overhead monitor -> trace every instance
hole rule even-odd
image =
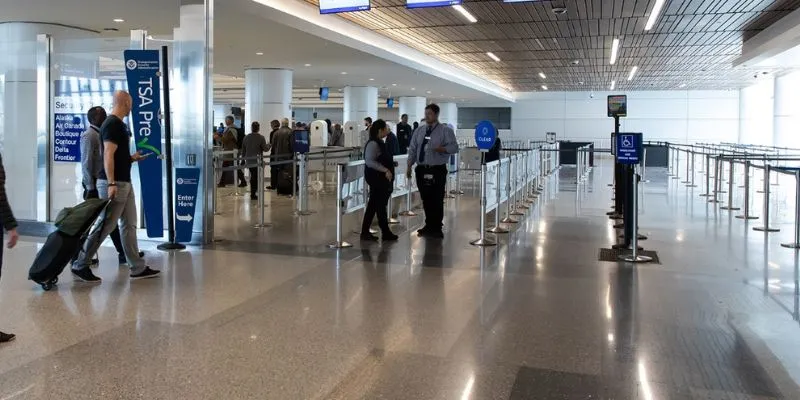
[[[608,108],[608,117],[627,117],[627,95],[609,95],[607,100]]]
[[[462,0],[407,0],[406,7],[409,8],[437,7],[446,6],[458,5],[462,4]]]
[[[320,13],[325,14],[349,12],[362,11],[366,11],[370,10],[370,0],[320,0],[319,5]]]
[[[320,100],[325,101],[327,101],[329,97],[329,88],[327,87],[321,87],[319,90],[319,92]]]
[[[532,2],[536,1],[539,2],[543,0],[503,0],[503,2],[508,3],[515,3],[528,2]]]
[[[387,99],[387,107],[391,109],[394,105],[394,98],[390,98],[392,97],[388,98]]]

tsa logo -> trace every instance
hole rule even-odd
[[[184,184],[184,179],[182,178],[178,178],[176,182],[177,182],[178,185],[180,185]]]
[[[137,67],[137,63],[135,60],[131,59],[132,60],[127,61],[126,65],[129,70],[135,70]]]

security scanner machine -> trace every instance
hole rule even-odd
[[[363,122],[357,121],[347,121],[344,125],[343,129],[344,133],[344,141],[345,147],[361,147],[365,144],[360,142],[360,133],[363,128]]]
[[[310,143],[311,147],[324,147],[328,146],[328,142],[329,134],[327,124],[324,120],[313,121],[310,125]]]

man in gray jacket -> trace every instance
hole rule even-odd
[[[9,249],[14,248],[18,240],[18,235],[16,230],[17,222],[10,207],[7,197],[5,186],[6,177],[2,161],[2,157],[0,157],[0,224],[2,224],[2,228],[0,228],[0,276],[2,273],[2,265],[3,251],[2,244],[4,231],[8,231],[9,237],[7,246]],[[0,332],[0,343],[6,343],[14,340],[16,335]]]
[[[265,137],[260,132],[260,122],[254,121],[251,125],[251,133],[246,136],[242,142],[242,151],[245,162],[249,169],[250,177],[251,200],[258,200],[257,194],[259,186],[258,179],[259,167],[258,158],[270,150],[270,145],[268,145]],[[261,192],[262,194],[264,189],[262,186]]]

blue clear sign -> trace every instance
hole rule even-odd
[[[164,224],[163,217],[162,148],[162,128],[160,119],[161,107],[160,68],[160,54],[158,50],[124,50],[124,56],[127,75],[128,89],[133,101],[132,114],[132,129],[137,150],[145,154],[152,153],[153,155],[139,162],[138,167],[140,176],[143,208],[148,237],[163,237]]]
[[[497,131],[495,127],[492,122],[485,120],[478,123],[475,129],[475,139],[476,145],[480,151],[489,151],[493,146],[497,138]]]
[[[642,133],[620,133],[616,135],[616,159],[618,163],[630,165],[639,164],[643,153],[642,138]]]
[[[73,162],[77,163],[81,162],[80,145],[80,139],[82,134],[86,129],[85,117],[81,114],[68,114],[56,113],[54,116],[54,146],[53,161],[60,162]]]
[[[187,243],[191,242],[195,215],[197,194],[199,185],[200,168],[176,168],[175,173],[176,178],[175,193],[175,216],[176,242],[183,243]]]

